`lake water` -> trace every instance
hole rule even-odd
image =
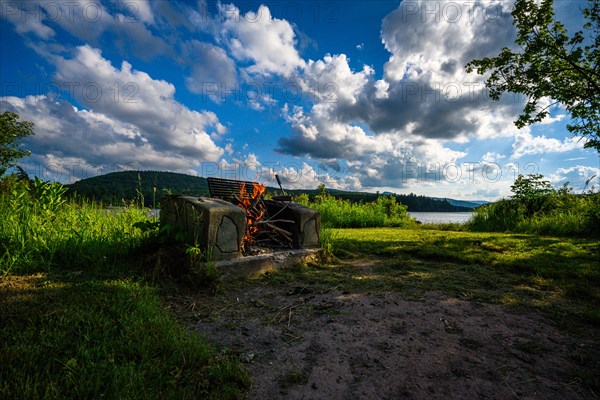
[[[422,223],[465,223],[471,218],[472,214],[471,212],[409,212],[410,216],[414,218],[418,221]],[[151,210],[151,215],[158,219],[160,210],[158,209]]]
[[[414,218],[418,221],[424,223],[466,223],[472,216],[472,212],[409,212],[410,216]]]

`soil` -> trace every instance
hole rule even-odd
[[[224,288],[212,295],[198,293],[169,297],[169,304],[187,325],[230,354],[236,354],[246,363],[253,381],[248,399],[555,399],[595,399],[597,395],[582,378],[583,371],[598,367],[600,344],[592,339],[577,339],[560,330],[548,319],[533,311],[516,311],[497,305],[466,301],[431,292],[417,301],[404,300],[400,293],[351,293],[337,290],[322,292],[312,286],[267,285],[260,281],[244,281]]]

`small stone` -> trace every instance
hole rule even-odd
[[[314,390],[318,389],[318,387],[316,383],[314,381],[312,384],[312,389],[314,389]]]

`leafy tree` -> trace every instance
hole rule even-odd
[[[515,125],[520,128],[543,120],[547,115],[550,107],[558,103],[563,104],[574,122],[566,127],[575,136],[588,137],[585,147],[594,148],[600,153],[600,54],[598,48],[600,44],[600,0],[588,0],[588,5],[582,11],[586,21],[582,30],[570,35],[561,22],[554,19],[553,0],[516,0],[512,14],[517,31],[516,43],[520,48],[517,52],[504,47],[498,56],[491,58],[487,57],[469,62],[466,67],[468,73],[475,70],[480,74],[491,72],[486,81],[492,99],[498,100],[504,92],[521,93],[529,98]],[[543,105],[545,98],[551,98],[551,104],[540,109],[540,101]]]
[[[7,111],[0,115],[0,176],[2,176],[7,169],[15,165],[15,161],[30,154],[30,152],[21,148],[19,140],[33,134],[34,123],[26,121],[19,121],[19,114]]]
[[[539,174],[531,174],[524,176],[520,174],[511,187],[511,191],[515,194],[512,197],[516,206],[521,209],[527,219],[537,213],[553,208],[555,205],[556,198],[554,189],[548,181],[544,179],[543,175]]]
[[[511,186],[511,190],[514,194],[512,197],[517,200],[524,200],[545,195],[554,191],[548,180],[544,180],[543,174],[530,174],[526,176],[519,174],[513,185]]]
[[[321,202],[328,198],[330,196],[329,195],[326,190],[326,187],[324,183],[321,183],[318,187],[317,191],[317,195],[315,197],[317,202]]]

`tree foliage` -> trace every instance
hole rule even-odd
[[[541,174],[530,174],[526,176],[519,174],[513,185],[510,187],[514,195],[512,197],[517,200],[524,200],[546,195],[554,190],[551,185]]]
[[[20,139],[21,139],[33,134],[34,123],[26,121],[19,121],[19,114],[7,111],[0,115],[0,176],[9,168],[13,166],[17,160],[30,154],[30,152],[21,148]]]
[[[522,212],[525,217],[529,217],[545,209],[549,208],[549,204],[555,200],[555,196],[552,196],[555,192],[550,182],[544,179],[543,175],[539,174],[531,174],[524,176],[520,174],[511,187],[513,194],[512,198],[515,202],[514,203],[517,207],[522,209]]]
[[[600,194],[592,191],[581,194],[574,194],[571,187],[566,183],[560,188],[556,189],[541,174],[531,174],[526,176],[519,175],[511,187],[513,194],[511,198],[484,205],[475,209],[473,218],[469,223],[469,228],[478,231],[494,231],[523,232],[564,236],[568,235],[599,236],[600,216]]]
[[[582,11],[586,22],[582,29],[570,35],[562,23],[554,19],[553,0],[516,0],[512,14],[517,31],[516,43],[520,48],[517,52],[505,47],[497,57],[474,60],[466,65],[467,73],[475,70],[480,74],[491,73],[486,81],[492,99],[498,100],[504,92],[518,93],[527,96],[528,100],[515,124],[519,128],[541,121],[548,115],[550,106],[561,103],[572,117],[572,123],[567,126],[568,130],[576,136],[587,137],[585,147],[594,148],[600,153],[600,54],[598,50],[600,43],[600,0],[588,0],[587,6]],[[545,103],[549,97],[550,104]]]

